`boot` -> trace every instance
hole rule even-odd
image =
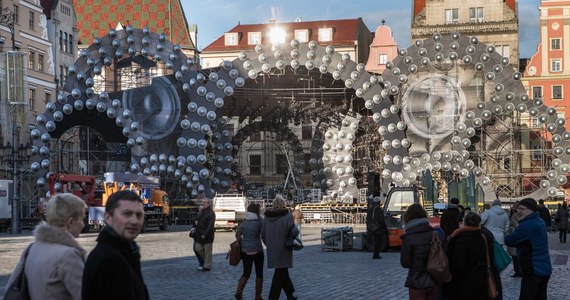
[[[255,285],[255,300],[263,300],[262,295],[263,282],[263,278],[256,278]]]
[[[245,287],[247,283],[248,279],[249,278],[243,277],[242,276],[239,280],[235,295],[235,298],[238,300],[242,300],[242,294]]]

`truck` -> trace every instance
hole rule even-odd
[[[110,172],[104,174],[104,191],[102,202],[104,206],[109,196],[114,193],[123,190],[131,190],[137,193],[143,199],[144,211],[144,222],[141,232],[145,232],[150,227],[157,227],[162,231],[166,231],[168,228],[170,208],[168,195],[165,191],[160,189],[160,177]]]
[[[48,187],[50,195],[53,196],[61,192],[64,193],[70,193],[84,200],[88,208],[88,211],[85,218],[85,224],[84,233],[92,229],[99,229],[105,225],[104,220],[104,205],[102,202],[102,190],[97,189],[96,177],[92,176],[72,174],[52,173],[48,178]]]
[[[390,247],[400,247],[402,244],[400,237],[404,232],[404,223],[403,216],[407,209],[411,204],[418,203],[422,205],[426,211],[428,216],[428,220],[431,226],[435,228],[440,226],[440,218],[437,213],[438,210],[445,208],[445,204],[441,203],[434,203],[426,200],[424,190],[417,187],[393,187],[388,193],[385,198],[383,205],[385,217],[385,221],[388,229],[388,241],[384,244]]]
[[[216,215],[215,229],[219,229],[236,230],[239,225],[245,218],[246,207],[248,202],[247,198],[242,194],[234,193],[236,194],[217,194],[213,199],[213,209]]]

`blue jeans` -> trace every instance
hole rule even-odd
[[[295,224],[295,227],[298,229],[299,233],[297,237],[302,241],[301,232],[301,224]]]

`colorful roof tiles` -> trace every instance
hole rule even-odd
[[[106,35],[111,28],[116,28],[119,22],[124,26],[130,25],[136,28],[148,27],[154,32],[159,34],[164,33],[173,44],[180,44],[182,48],[191,49],[195,49],[195,46],[190,38],[188,27],[183,9],[179,0],[73,0],[75,10],[77,18],[77,26],[80,33],[79,42],[87,45],[92,43],[94,38]]]

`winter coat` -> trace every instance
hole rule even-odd
[[[433,234],[434,230],[429,224],[427,218],[422,218],[420,219],[415,219],[408,222],[405,227],[405,233],[401,236],[402,242],[400,257],[400,262],[403,267],[409,269],[405,284],[405,287],[417,289],[426,289],[437,285],[435,282],[426,270],[427,262]]]
[[[504,245],[504,237],[508,230],[509,230],[510,222],[508,214],[499,205],[495,205],[490,209],[486,209],[481,215],[481,225],[485,226],[492,233],[494,238],[499,244]]]
[[[533,212],[520,221],[518,226],[513,233],[509,235],[504,239],[507,246],[516,247],[521,269],[521,275],[551,276],[552,271],[548,243],[548,239],[546,227],[538,212]]]
[[[53,226],[43,222],[35,228],[34,233],[35,239],[28,253],[25,265],[25,272],[28,282],[28,290],[32,299],[72,299],[81,300],[81,286],[86,252],[79,244],[71,234],[61,227]],[[8,282],[8,286],[13,281],[15,276],[21,270],[24,257],[24,252],[15,270]]]
[[[450,266],[450,270],[452,277],[451,281],[444,286],[444,292],[450,300],[458,299],[475,300],[488,299],[487,270],[487,252],[480,228],[463,227],[458,229],[453,233],[448,245],[447,254]]]
[[[458,208],[454,205],[453,206],[449,205],[451,206],[446,210],[443,213],[440,220],[440,227],[443,231],[444,232],[446,237],[449,237],[453,232],[455,229],[459,228],[459,224],[458,217],[460,212]]]
[[[540,217],[544,222],[547,228],[551,226],[552,225],[552,221],[550,212],[547,207],[546,207],[543,205],[539,205],[538,208],[538,210]]]
[[[140,300],[149,299],[148,291],[142,276],[139,248],[135,241],[130,242],[117,235],[111,227],[105,227],[100,233],[97,239],[97,245],[91,252],[88,257],[85,267],[83,277],[82,300]]]
[[[388,235],[387,226],[384,217],[384,212],[382,208],[378,204],[374,204],[368,208],[366,220],[367,230],[370,234],[375,235]],[[371,228],[380,228],[377,230],[372,232]]]
[[[197,217],[196,232],[195,239],[196,243],[205,244],[213,243],[214,239],[214,229],[216,217],[215,213],[210,205],[202,209],[199,213]],[[204,238],[201,237],[204,236]]]
[[[250,212],[246,212],[245,216],[245,220],[241,223],[239,227],[236,231],[236,239],[240,239],[241,251],[245,253],[256,253],[264,250],[263,249],[261,239],[262,220],[255,214]]]
[[[558,226],[559,229],[568,229],[568,217],[569,213],[568,208],[566,208],[560,207],[557,212],[556,214],[559,221]]]
[[[292,250],[286,247],[285,243],[290,230],[293,237],[299,234],[298,230],[294,225],[293,217],[287,209],[274,211],[270,210],[266,211],[261,233],[261,237],[267,249],[267,264],[268,268],[293,268],[293,257]]]

